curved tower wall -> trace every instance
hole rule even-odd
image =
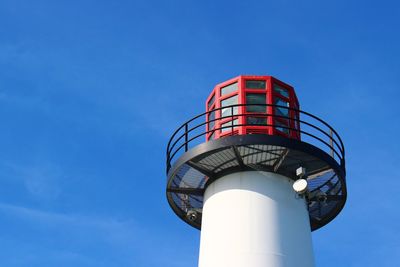
[[[202,220],[199,263],[199,267],[264,267],[268,266],[279,267],[314,267],[314,262],[309,217],[305,200],[297,195],[292,188],[293,180],[275,173],[256,171],[248,171],[230,174],[218,179],[208,186],[205,192]]]

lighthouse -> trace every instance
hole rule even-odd
[[[324,120],[308,112],[301,110],[294,88],[288,84],[271,76],[250,76],[242,75],[216,85],[207,99],[205,105],[206,112],[195,116],[184,123],[172,134],[167,147],[167,179],[166,194],[168,202],[175,214],[185,222],[201,231],[200,238],[199,267],[315,267],[312,245],[311,232],[325,226],[337,216],[345,205],[347,193],[346,188],[345,151],[343,143],[337,132]]]

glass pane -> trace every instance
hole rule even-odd
[[[286,134],[289,134],[289,130],[288,128],[284,128],[284,127],[288,127],[288,125],[277,120],[274,120],[275,128],[276,129]]]
[[[233,92],[238,90],[238,84],[237,82],[232,84],[231,84],[222,88],[221,89],[221,96],[226,95]]]
[[[287,98],[289,98],[289,94],[288,90],[275,84],[274,85],[274,91]]]
[[[266,101],[266,94],[255,94],[250,93],[246,94],[246,104],[265,104],[262,106],[258,106],[252,105],[254,106],[246,106],[246,111],[249,112],[258,112],[263,113],[261,112],[266,112],[266,105],[265,107]]]
[[[221,107],[226,107],[226,106],[238,104],[238,95],[237,95],[230,97],[221,101]],[[228,108],[223,108],[221,111],[221,117],[231,116],[232,115],[231,110],[232,108],[230,107]],[[237,107],[233,107],[233,114],[238,114],[238,107],[236,106]]]
[[[248,89],[265,89],[266,87],[266,83],[265,81],[255,80],[249,80],[245,82],[247,90]]]
[[[232,127],[227,127],[228,126],[232,126],[232,121],[229,121],[221,125],[221,127],[226,127],[228,128],[222,128],[221,130],[222,134],[223,132],[227,132],[232,130]],[[233,120],[233,125],[238,125],[238,119],[234,119],[236,120]]]
[[[259,117],[247,117],[247,124],[252,125],[266,125],[267,123],[267,118]]]
[[[282,107],[275,107],[275,114],[277,115],[286,116],[284,117],[289,117],[289,109]],[[289,103],[279,98],[275,98],[275,105],[284,106],[289,107]]]
[[[295,119],[296,117],[297,121],[295,121],[296,129],[299,130],[300,130],[300,121],[299,114],[297,111],[295,114]],[[300,131],[297,132],[300,134]]]
[[[209,124],[209,130],[213,129],[215,124],[215,121],[211,121],[215,119],[215,111],[212,112],[208,114],[209,118],[208,116]]]
[[[294,118],[293,122],[295,122],[293,124],[295,129],[299,128],[298,127],[298,123],[299,125],[298,121],[298,117],[297,113],[294,113]]]
[[[214,138],[215,131],[213,132],[212,133],[209,137],[209,140],[215,139]]]
[[[214,104],[215,96],[216,95],[213,95],[208,103],[208,108],[209,108]]]

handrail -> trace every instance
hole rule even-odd
[[[304,111],[297,109],[280,105],[266,104],[235,104],[214,109],[200,114],[183,123],[172,135],[167,146],[167,173],[171,165],[171,163],[176,154],[184,148],[185,153],[189,149],[192,142],[202,136],[207,136],[208,133],[227,128],[231,128],[243,126],[263,126],[270,127],[275,125],[266,123],[260,124],[250,124],[248,123],[233,125],[233,119],[238,117],[247,116],[282,118],[292,121],[298,122],[300,125],[300,129],[295,128],[288,126],[280,125],[279,127],[291,130],[308,136],[324,144],[326,148],[329,148],[332,154],[338,157],[340,165],[344,166],[345,162],[345,150],[344,145],[340,137],[334,129],[327,123],[316,116]],[[305,115],[307,120],[298,116],[296,118],[275,114],[271,114],[267,112],[244,113],[240,114],[233,114],[233,108],[243,106],[257,106],[281,108],[293,111]],[[191,136],[195,130],[212,122],[220,121],[231,118],[232,125],[219,127],[215,127],[211,130],[205,130],[195,136]],[[207,120],[209,114],[227,108],[231,108],[231,114],[223,117]],[[302,130],[302,125],[306,125],[316,130],[318,135]],[[314,125],[316,122],[320,123],[328,129],[321,129],[321,127]],[[202,117],[204,117],[203,121],[196,124],[193,122]],[[324,136],[328,138],[328,142],[323,140]],[[178,146],[179,141],[183,141],[183,144]],[[195,125],[190,127],[190,123]],[[183,133],[179,134],[183,129]]]

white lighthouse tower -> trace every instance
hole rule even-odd
[[[346,194],[344,145],[334,129],[321,119],[309,113],[300,110],[298,101],[293,87],[271,76],[239,76],[215,86],[206,103],[206,112],[193,118],[179,127],[170,139],[167,150],[167,198],[171,207],[180,218],[192,226],[201,230],[199,261],[199,267],[314,267],[314,260],[312,246],[311,232],[325,225],[338,215],[346,202]]]

